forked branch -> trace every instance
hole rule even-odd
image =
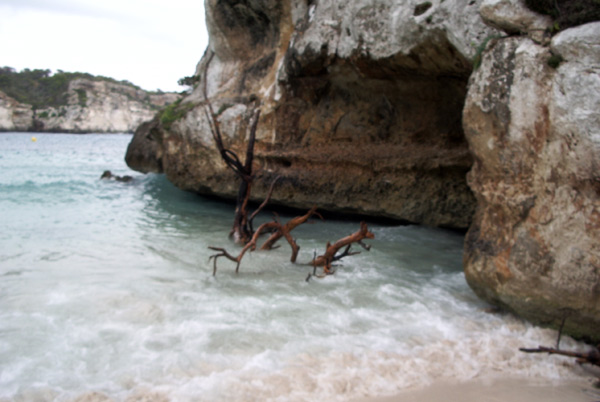
[[[277,241],[282,237],[287,240],[292,250],[291,263],[295,262],[300,248],[289,232],[301,224],[306,222],[312,215],[317,215],[322,218],[316,211],[316,207],[312,207],[304,216],[294,218],[284,225],[276,220],[262,224],[258,228],[253,234],[249,241],[244,246],[238,255],[234,256],[228,253],[225,249],[216,247],[209,246],[209,249],[220,252],[209,257],[209,261],[214,258],[213,276],[216,276],[217,264],[217,258],[224,257],[236,263],[236,273],[238,273],[241,261],[243,257],[248,250],[253,251],[256,249],[258,240],[261,235],[265,233],[272,232],[271,236],[267,239],[260,250],[268,250],[272,249]]]
[[[205,106],[204,111],[216,146],[223,161],[241,180],[238,191],[234,220],[230,236],[237,242],[245,244],[249,241],[253,234],[251,226],[251,222],[248,218],[248,206],[252,189],[253,173],[254,148],[256,140],[256,132],[260,116],[260,109],[255,110],[250,130],[246,151],[245,161],[243,163],[237,154],[233,151],[225,147],[220,129],[220,125],[211,103],[208,98],[207,90],[208,68],[215,53],[212,53],[205,66],[203,88],[203,93],[205,101]]]
[[[254,232],[253,225],[253,221],[256,216],[261,212],[268,203],[269,202],[273,192],[275,185],[280,178],[280,176],[277,176],[272,182],[270,186],[270,188],[267,195],[263,201],[259,206],[252,214],[249,218],[248,221],[248,225],[251,232]]]
[[[220,248],[211,246],[207,247],[212,250],[220,252],[217,254],[211,255],[209,258],[209,262],[212,258],[213,262],[213,276],[217,275],[216,274],[217,268],[217,259],[221,257],[224,257],[232,261],[237,263],[236,268],[236,272],[238,271],[240,262],[242,260],[238,257],[235,257],[228,253],[224,248]]]
[[[268,250],[272,249],[274,245],[281,237],[285,237],[288,242],[292,247],[293,251],[290,262],[295,263],[299,249],[295,241],[291,236],[290,232],[298,226],[308,221],[309,218],[315,215],[322,219],[324,218],[316,211],[318,207],[314,206],[304,215],[292,219],[284,225],[280,225],[278,229],[268,238],[262,246],[260,250]]]
[[[361,222],[360,229],[356,232],[337,241],[333,244],[328,243],[324,254],[315,258],[311,264],[314,266],[323,266],[323,270],[324,274],[330,274],[334,272],[331,269],[332,263],[341,259],[347,256],[358,254],[360,252],[351,252],[350,248],[353,243],[357,243],[366,250],[370,250],[370,247],[361,241],[365,239],[374,239],[374,234],[368,230],[368,226],[365,222]],[[345,247],[341,254],[338,254],[338,251]]]

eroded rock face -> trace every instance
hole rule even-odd
[[[0,131],[24,131],[30,129],[33,119],[33,113],[31,105],[25,105],[6,95],[4,92],[0,91]]]
[[[206,7],[211,42],[197,69],[202,83],[178,106],[179,120],[167,123],[159,116],[139,129],[127,152],[128,165],[142,171],[165,172],[169,179],[183,189],[234,198],[238,184],[216,153],[205,110],[204,89],[217,114],[226,145],[243,156],[249,121],[258,102],[262,110],[255,155],[259,171],[252,194],[260,201],[274,177],[282,176],[273,196],[275,202],[300,208],[317,204],[323,209],[387,216],[419,223],[455,227],[468,227],[475,204],[464,178],[469,168],[468,184],[476,196],[477,209],[465,242],[464,264],[467,281],[479,296],[540,324],[557,325],[567,316],[565,331],[576,336],[600,340],[600,132],[599,23],[568,29],[551,39],[544,31],[551,21],[527,10],[522,0],[442,1],[293,1],[209,0]],[[471,76],[477,46],[487,43],[481,67]],[[549,67],[550,56],[565,58],[558,68]]]
[[[541,15],[528,9],[522,0],[484,0],[480,8],[480,13],[484,21],[489,25],[497,28],[511,34],[524,34],[539,43],[544,41],[548,36],[546,31],[551,27],[552,22],[550,17]]]
[[[484,25],[478,13],[479,1],[453,0],[432,3],[420,1],[301,1],[295,0],[258,2],[237,0],[221,1],[209,0],[206,7],[210,39],[209,48],[197,67],[202,82],[181,104],[188,109],[183,117],[166,127],[157,119],[153,126],[140,130],[140,136],[154,142],[157,148],[142,159],[141,145],[129,147],[127,161],[132,168],[144,171],[164,171],[170,180],[183,189],[229,197],[236,196],[237,184],[216,153],[204,109],[204,87],[219,119],[228,146],[243,155],[248,121],[258,98],[262,112],[254,155],[260,172],[253,189],[253,197],[263,199],[274,176],[282,176],[273,195],[273,202],[305,208],[315,204],[324,209],[389,217],[430,225],[467,228],[476,203],[466,183],[465,176],[472,163],[462,130],[461,113],[476,46],[496,30]]]
[[[50,107],[33,111],[31,105],[22,104],[0,92],[0,131],[35,131],[84,133],[89,132],[133,132],[141,123],[151,120],[158,109],[179,99],[180,95],[173,93],[156,94],[137,89],[132,86],[106,81],[98,81],[81,78],[72,80],[69,84],[67,105],[58,107]]]
[[[600,339],[600,115],[600,53],[600,23],[593,23],[564,31],[553,38],[550,49],[523,37],[499,39],[490,43],[480,68],[471,78],[463,119],[465,131],[475,162],[467,179],[477,198],[477,210],[474,221],[466,237],[464,258],[466,278],[477,294],[493,303],[501,305],[535,322],[556,326],[567,316],[565,331],[573,335],[596,340]],[[562,55],[564,60],[556,70],[547,64],[552,53]]]

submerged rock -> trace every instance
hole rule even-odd
[[[564,31],[553,38],[551,47],[543,47],[524,37],[499,39],[490,43],[480,68],[471,78],[463,119],[466,134],[475,162],[468,182],[477,197],[477,213],[466,238],[464,260],[467,280],[476,293],[485,299],[505,307],[535,322],[556,326],[566,317],[565,331],[573,335],[598,340],[600,336],[600,147],[600,57],[600,23],[593,23]],[[562,56],[563,62],[555,69],[547,64],[553,54]]]
[[[113,173],[109,170],[105,170],[107,171],[104,171],[100,178],[100,179],[104,179],[108,180],[113,179],[120,182],[129,182],[133,180],[133,177],[128,175],[122,176],[111,174]]]

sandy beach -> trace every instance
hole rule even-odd
[[[595,402],[600,401],[600,390],[594,386],[595,379],[591,376],[589,380],[573,381],[543,381],[512,379],[478,380],[462,383],[455,383],[439,382],[425,388],[405,391],[397,395],[388,397],[369,398],[359,399],[354,402],[500,402]]]

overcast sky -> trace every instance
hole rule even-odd
[[[19,71],[24,68],[87,72],[96,75],[108,76],[120,80],[127,80],[147,90],[180,91],[184,89],[176,84],[179,78],[193,75],[208,42],[204,18],[204,0],[0,0],[0,66],[9,66]]]

